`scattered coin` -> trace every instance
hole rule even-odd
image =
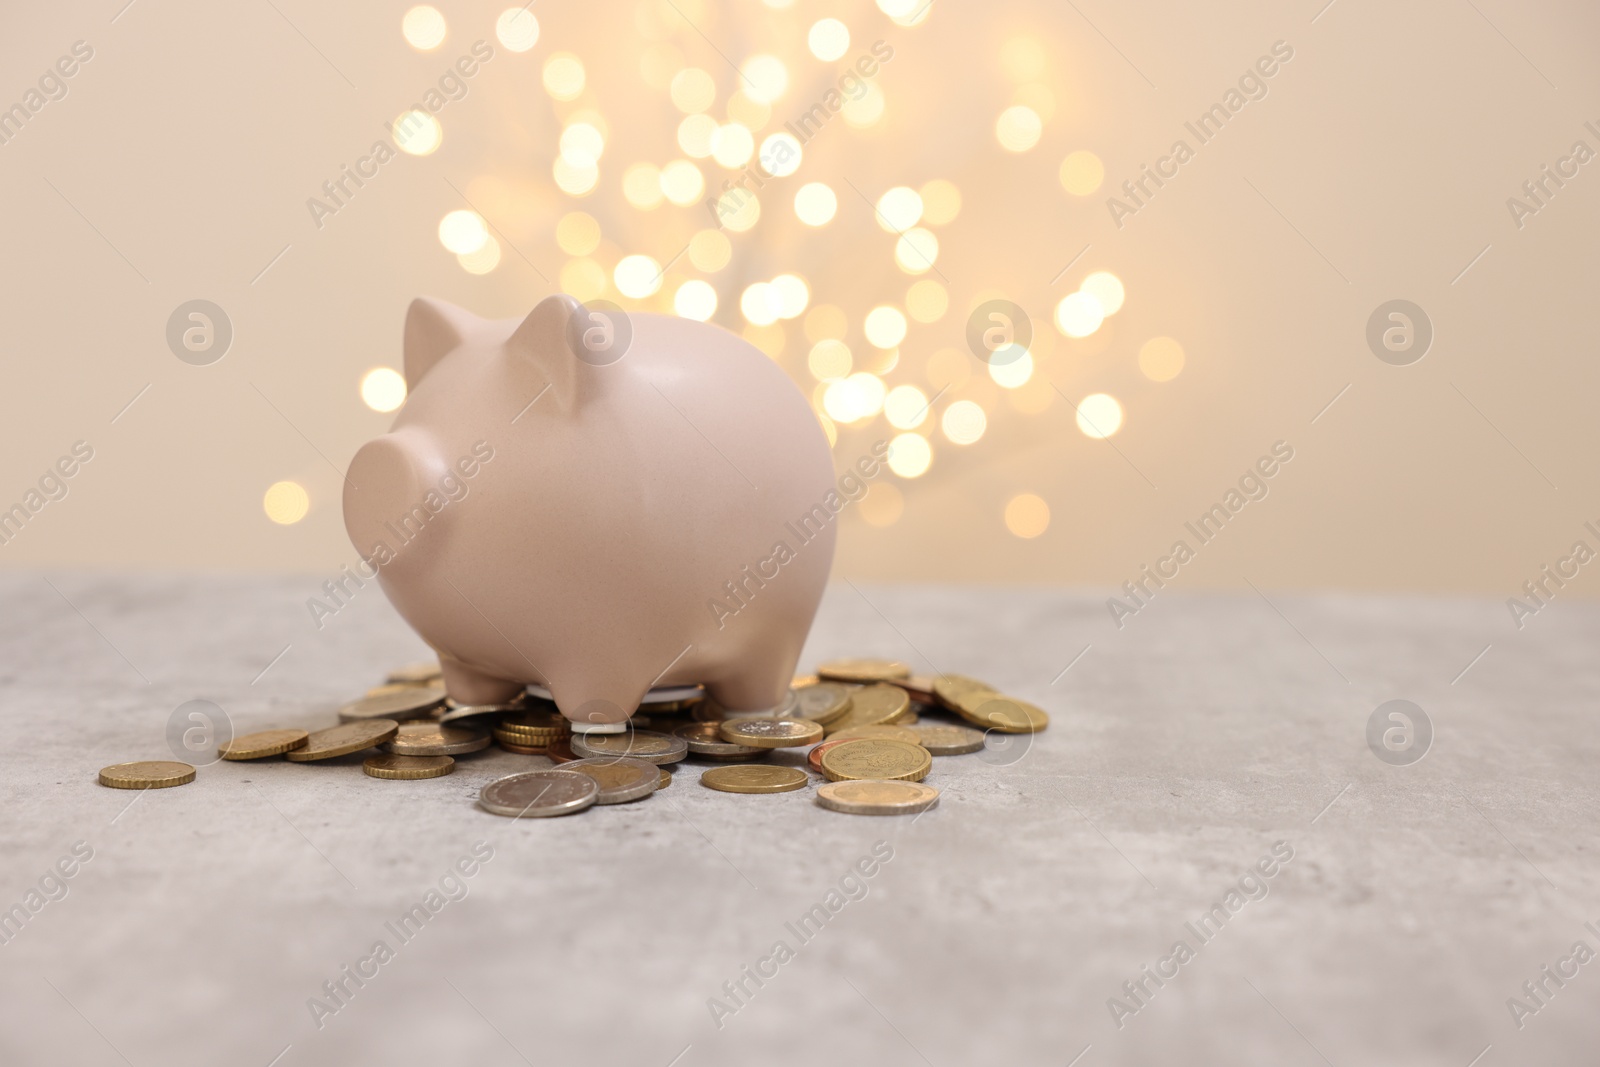
[[[863,687],[852,694],[850,710],[846,714],[828,725],[827,732],[830,736],[844,729],[857,726],[890,724],[910,711],[910,700],[905,691],[891,684],[879,683]]]
[[[1008,733],[1031,733],[1046,729],[1049,719],[1047,713],[1031,704],[994,693],[966,692],[956,699],[956,710],[964,718],[978,726]]]
[[[182,785],[194,781],[196,774],[195,768],[189,764],[175,761],[143,761],[118,764],[103,768],[99,773],[98,780],[101,785],[120,789],[141,789],[164,788]]]
[[[701,775],[701,784],[719,791],[748,794],[784,792],[804,788],[810,779],[800,768],[755,764],[743,764],[709,769]]]
[[[821,765],[823,775],[833,781],[864,779],[885,779],[921,781],[931,768],[931,755],[919,746],[891,740],[863,739],[850,741],[832,748],[822,756]]]
[[[572,752],[579,757],[631,757],[655,764],[671,763],[682,760],[688,753],[687,743],[679,737],[646,731],[635,730],[616,734],[574,734],[569,741]]]
[[[484,809],[494,814],[512,817],[548,817],[572,814],[583,810],[596,803],[601,787],[594,778],[578,772],[555,769],[524,772],[499,779],[484,786],[480,793],[479,802]]]
[[[540,708],[526,708],[507,715],[498,722],[497,728],[506,732],[527,737],[552,739],[570,733],[570,725],[567,719],[557,711]]]
[[[451,756],[479,751],[489,746],[491,737],[483,728],[474,725],[449,726],[431,722],[407,722],[401,724],[395,737],[380,747],[387,753],[410,756]]]
[[[914,675],[907,678],[892,680],[894,684],[907,691],[912,701],[929,706],[937,702],[933,689],[933,680],[927,677]]]
[[[387,678],[387,683],[415,685],[423,685],[442,678],[442,670],[438,661],[423,661],[405,665],[390,672]]]
[[[443,712],[438,718],[439,723],[448,723],[464,719],[488,715],[498,715],[520,711],[525,706],[521,703],[465,705],[446,700],[443,705]]]
[[[563,737],[551,743],[542,753],[558,764],[570,762],[578,758],[572,749],[569,737]],[[501,742],[503,748],[505,743]]]
[[[831,748],[850,740],[854,740],[857,738],[847,738],[839,740],[827,740],[814,746],[808,753],[807,760],[812,770],[819,774],[823,774],[821,762],[822,755]]]
[[[673,777],[670,773],[663,768],[658,767],[660,778],[657,789],[664,789],[672,783]]]
[[[819,805],[830,810],[859,815],[888,815],[909,814],[924,811],[936,805],[940,794],[938,789],[906,781],[884,780],[855,780],[833,782],[819,787],[815,796]]]
[[[933,690],[937,703],[949,710],[959,712],[957,701],[963,694],[978,693],[995,693],[994,688],[986,683],[966,676],[948,674],[940,676],[933,681]]]
[[[455,768],[455,759],[449,755],[423,756],[385,754],[368,757],[362,765],[366,774],[375,778],[397,780],[415,780],[435,778],[451,773]]]
[[[819,680],[818,675],[812,674],[810,675],[797,675],[792,679],[791,687],[797,691],[801,688],[818,684]]]
[[[656,765],[632,758],[601,757],[579,759],[563,765],[563,770],[576,771],[592,776],[601,786],[595,803],[602,805],[628,802],[648,796],[661,787],[661,771]]]
[[[830,682],[819,682],[803,686],[796,686],[793,690],[797,699],[796,717],[812,720],[826,726],[847,714],[852,704],[851,689],[840,683]]]
[[[680,725],[673,730],[674,735],[685,740],[690,753],[716,759],[746,759],[764,756],[768,750],[747,745],[730,743],[723,738],[718,722],[692,722]]]
[[[442,686],[417,686],[362,698],[339,707],[338,714],[341,722],[381,719],[400,721],[427,717],[431,710],[445,701],[446,694]]]
[[[771,719],[761,718],[728,720],[718,724],[722,737],[731,743],[764,749],[807,746],[822,738],[823,730],[822,724],[809,720]]]
[[[284,753],[287,760],[298,762],[311,762],[349,754],[390,741],[398,734],[399,722],[387,719],[369,719],[347,723],[311,733],[306,744],[300,748]]]
[[[830,740],[881,739],[895,740],[913,744],[920,744],[918,734],[905,726],[885,724],[849,727],[830,735]]]
[[[549,755],[549,744],[536,744],[526,745],[508,740],[497,732],[495,736],[495,740],[500,748],[514,753],[528,755]]]
[[[985,747],[985,735],[980,731],[961,726],[941,724],[915,727],[911,732],[917,742],[934,756],[945,756],[963,754],[978,751]]]
[[[820,679],[866,684],[910,677],[910,668],[904,664],[893,660],[872,658],[850,658],[828,662],[819,666],[816,672]]]
[[[280,754],[304,746],[309,736],[308,731],[297,729],[273,729],[254,733],[235,738],[219,746],[218,753],[222,759],[232,761],[257,759]]]

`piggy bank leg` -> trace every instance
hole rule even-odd
[[[560,684],[550,682],[552,697],[575,733],[621,733],[627,730],[628,719],[637,708],[648,689],[648,680],[634,683],[612,676],[590,677],[571,677],[563,674]]]
[[[510,703],[525,691],[525,686],[521,683],[490,676],[441,652],[439,659],[445,687],[450,698],[459,704],[493,704]]]
[[[791,671],[778,669],[782,664],[753,662],[740,665],[738,673],[707,683],[707,690],[712,699],[730,711],[754,711],[775,709],[785,700],[792,678]]]

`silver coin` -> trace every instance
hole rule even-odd
[[[794,689],[790,687],[785,697],[777,706],[770,708],[746,710],[728,710],[708,695],[694,707],[692,714],[697,721],[708,722],[748,718],[792,718],[799,717],[799,700]]]
[[[454,722],[463,719],[486,715],[498,715],[523,710],[524,705],[520,703],[465,705],[447,701],[442,714],[438,716],[437,722],[442,724]]]
[[[722,738],[718,722],[694,722],[681,725],[674,729],[674,735],[683,739],[691,753],[718,759],[739,759],[743,760],[766,755],[769,750],[729,742]]]
[[[619,734],[573,734],[570,740],[573,753],[580,758],[603,757],[630,757],[654,764],[665,764],[680,761],[688,754],[688,745],[682,738],[648,731],[635,730]]]
[[[611,757],[591,757],[567,762],[561,765],[562,771],[575,771],[593,776],[601,787],[596,803],[602,805],[624,803],[648,796],[658,789],[662,773],[656,765],[638,759]]]
[[[944,756],[970,753],[984,749],[986,741],[984,732],[966,726],[940,724],[908,727],[918,736],[918,742],[934,756]]]
[[[402,723],[394,739],[380,747],[383,751],[396,754],[422,756],[455,755],[479,751],[491,744],[489,733],[483,727],[473,725],[447,726],[428,721]]]
[[[561,770],[539,770],[512,775],[486,784],[480,793],[479,803],[486,810],[494,814],[512,817],[550,817],[577,813],[595,804],[600,791],[599,783],[589,775]]]
[[[364,697],[339,707],[337,713],[341,723],[375,719],[391,719],[399,721],[429,717],[433,709],[444,703],[446,695],[443,686],[418,686]]]
[[[763,748],[801,747],[820,741],[824,735],[821,723],[803,719],[759,718],[727,720],[717,725],[725,738],[735,743],[744,743]]]

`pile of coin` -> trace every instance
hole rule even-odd
[[[482,788],[478,805],[488,812],[513,817],[545,817],[572,814],[593,806],[640,801],[673,782],[665,766],[690,759],[715,764],[700,773],[701,786],[728,793],[761,794],[807,789],[820,776],[814,799],[826,810],[869,816],[923,812],[938,803],[939,789],[924,784],[936,759],[982,751],[989,732],[1031,733],[1046,729],[1049,715],[1032,704],[1003,695],[985,683],[961,675],[915,678],[904,663],[863,657],[824,663],[813,676],[798,678],[779,707],[757,711],[727,710],[696,686],[651,690],[623,733],[574,733],[544,688],[532,686],[511,704],[462,705],[448,699],[437,663],[410,664],[390,673],[385,683],[337,709],[339,724],[322,730],[272,729],[234,738],[218,748],[220,758],[231,761],[281,758],[309,764],[375,748],[382,751],[363,760],[364,773],[378,779],[419,780],[451,774],[458,758],[494,747],[511,754],[546,757],[553,765],[498,778]],[[160,788],[193,782],[196,770],[186,763],[160,761],[114,765],[100,772],[100,784],[118,788]],[[776,752],[807,749],[803,763],[775,761]]]

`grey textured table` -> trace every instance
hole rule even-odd
[[[316,632],[304,607],[316,580],[65,575],[4,577],[2,909],[25,902],[43,878],[52,894],[0,948],[0,1063],[263,1064],[433,1063],[774,1064],[1421,1064],[1451,1066],[1596,1062],[1600,962],[1557,984],[1544,976],[1581,941],[1600,951],[1594,788],[1597,607],[1555,604],[1516,633],[1500,602],[1167,593],[1118,632],[1099,597],[1065,592],[833,586],[803,661],[870,652],[985,678],[1054,712],[1054,726],[1027,746],[936,761],[942,804],[918,820],[855,818],[819,810],[807,792],[748,798],[707,791],[687,765],[656,798],[553,821],[509,821],[476,809],[477,789],[527,759],[490,751],[443,780],[387,783],[362,776],[357,756],[330,765],[213,764],[190,786],[140,794],[95,785],[100,765],[169,755],[164,731],[173,708],[194,697],[217,701],[241,729],[326,722],[325,709],[425,651],[372,588]],[[1395,696],[1417,701],[1435,726],[1431,752],[1410,767],[1381,763],[1364,741],[1372,709]],[[436,909],[403,941],[393,924],[443,883]],[[1506,1003],[1530,980],[1545,982],[1538,1009],[1514,1021]],[[78,844],[93,855],[60,884],[44,876]],[[1293,856],[1269,877],[1247,877],[1278,842]],[[463,856],[472,877],[445,878]]]

